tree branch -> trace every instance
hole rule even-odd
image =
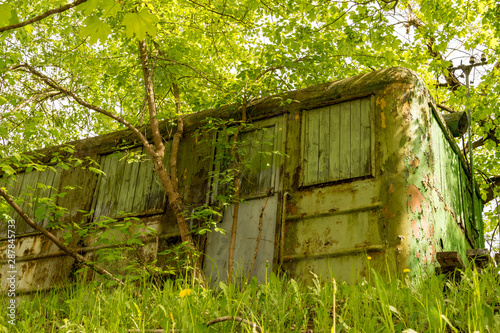
[[[438,102],[437,106],[442,109],[448,112],[453,113],[459,112],[455,110],[454,110],[449,107],[442,104],[439,104]]]
[[[11,113],[15,113],[16,112],[20,109],[34,101],[40,99],[38,98],[47,97],[51,97],[60,94],[60,92],[58,91],[49,91],[45,92],[35,95],[24,101],[15,107],[11,112]]]
[[[164,155],[165,149],[162,138],[159,128],[159,122],[157,118],[157,113],[154,92],[153,77],[153,73],[149,67],[149,61],[147,53],[145,41],[143,40],[138,42],[138,45],[143,72],[146,95],[149,112],[150,120],[151,127],[153,136],[153,140],[155,144],[155,151],[157,155],[163,157]]]
[[[483,205],[484,205],[492,200],[496,197],[495,189],[498,188],[497,193],[500,192],[500,175],[498,176],[494,176],[489,178],[485,178],[486,181],[489,186],[486,192],[487,195],[485,200],[483,200]]]
[[[0,27],[0,33],[6,31],[16,29],[33,23],[41,20],[49,16],[54,14],[61,13],[79,5],[87,1],[88,0],[78,0],[74,2],[63,6],[62,6],[58,8],[49,10],[40,15],[37,16],[22,22],[3,27]]]
[[[26,68],[28,72],[41,79],[45,84],[54,89],[62,93],[76,101],[79,104],[89,109],[107,116],[115,120],[124,125],[137,135],[145,147],[149,150],[151,149],[154,152],[148,140],[138,129],[123,118],[105,110],[97,106],[91,104],[85,101],[80,98],[73,92],[61,86],[54,80],[43,74],[35,69],[31,66],[27,64],[21,64],[10,69],[15,70],[19,69]]]
[[[84,264],[92,269],[96,272],[102,275],[106,275],[113,280],[123,285],[125,284],[115,277],[109,272],[89,261],[84,257],[71,248],[65,245],[56,237],[50,232],[44,228],[35,223],[14,201],[0,186],[0,194],[7,202],[21,217],[29,226],[43,234],[59,248],[79,262]]]

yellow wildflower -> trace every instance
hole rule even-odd
[[[192,289],[184,289],[180,291],[179,296],[181,298],[183,298],[190,295],[192,293]]]
[[[405,273],[409,273],[410,271],[410,269],[406,268],[402,271]]]
[[[369,256],[366,258],[369,260],[373,259]]]

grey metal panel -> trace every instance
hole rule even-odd
[[[240,278],[246,278],[250,270],[254,256],[259,228],[259,216],[266,199],[265,197],[260,199],[250,200],[239,205],[236,242],[234,253],[234,266],[233,270],[236,282]],[[225,235],[216,232],[212,232],[208,235],[205,249],[204,272],[213,286],[218,281],[226,281],[227,277],[229,248],[233,218],[233,206],[225,212],[222,222],[218,226],[226,231]],[[259,281],[264,281],[267,272],[271,272],[274,255],[274,248],[276,221],[278,210],[278,197],[275,195],[268,200],[263,216],[262,231],[256,261],[251,276],[256,276]]]

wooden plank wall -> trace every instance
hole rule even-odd
[[[143,162],[132,162],[123,154],[110,154],[101,156],[101,169],[106,175],[100,175],[97,184],[92,205],[94,212],[94,220],[98,220],[101,217],[105,217],[117,218],[126,214],[140,215],[161,213],[164,212],[166,204],[166,195],[158,177],[154,171],[154,168],[149,156],[143,147],[138,147],[129,151],[134,154],[142,154]],[[166,145],[166,150],[170,151],[169,145]]]
[[[265,194],[268,190],[274,186],[274,171],[273,167],[276,162],[276,155],[272,152],[277,151],[277,129],[275,124],[271,124],[273,125],[256,128],[244,132],[240,135],[239,144],[239,153],[241,157],[242,167],[240,194],[242,198]],[[224,192],[225,186],[220,183],[219,174],[226,168],[230,167],[230,151],[232,137],[221,136],[217,140],[225,141],[218,143],[214,153],[215,154],[211,186],[212,192],[209,200],[214,203],[220,191]],[[224,153],[227,156],[223,157]]]
[[[322,108],[304,111],[302,137],[303,175],[303,186],[311,185],[366,176],[370,174],[371,148],[371,130],[370,97],[346,102]]]
[[[35,211],[40,205],[41,199],[49,197],[57,193],[61,171],[60,167],[56,167],[55,171],[49,168],[45,171],[32,171],[28,173],[22,173],[17,176],[17,181],[10,180],[5,179],[0,182],[0,186],[5,186],[9,194],[20,199],[17,202],[21,209],[22,209],[39,224],[45,227],[49,221],[47,217],[40,221],[35,218]],[[18,223],[15,231],[19,234],[32,232],[35,230],[24,223]],[[17,221],[21,221],[21,218],[13,209],[9,207],[7,214]],[[0,237],[7,237],[7,223],[0,224]],[[43,186],[37,184],[43,184]],[[24,194],[21,198],[21,194]]]

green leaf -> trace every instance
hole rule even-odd
[[[8,165],[2,165],[1,168],[3,171],[5,173],[10,176],[11,174],[12,176],[15,172],[15,170],[11,167]]]
[[[85,16],[87,16],[91,14],[97,7],[99,2],[99,0],[88,0],[88,1],[82,4],[77,7],[80,11],[82,11]]]
[[[115,17],[118,12],[119,12],[121,8],[119,4],[114,0],[104,0],[102,4],[103,16],[104,17]]]
[[[12,8],[11,4],[6,3],[4,4],[0,4],[0,25],[3,26],[9,25],[12,17]]]
[[[92,16],[87,18],[84,22],[85,26],[80,30],[80,36],[85,37],[89,36],[90,38],[89,43],[94,44],[99,40],[103,44],[111,33],[111,29],[108,24],[100,21],[98,17]]]
[[[150,13],[147,9],[143,9],[138,13],[130,13],[126,14],[121,24],[126,27],[126,33],[127,37],[132,38],[135,33],[136,39],[143,40],[148,33],[151,37],[156,35],[156,26],[157,18]]]
[[[43,207],[37,207],[35,211],[35,216],[37,219],[40,218],[44,217],[46,214],[46,209]]]

